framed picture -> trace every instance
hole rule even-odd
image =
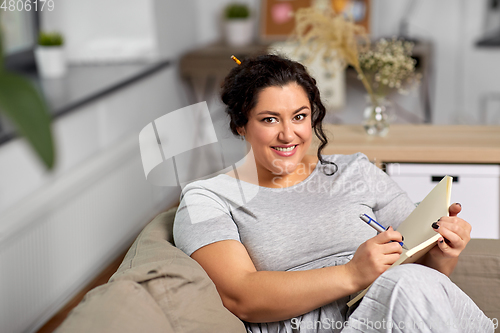
[[[287,39],[294,29],[295,24],[295,20],[292,14],[298,10],[298,9],[311,6],[314,0],[262,0],[261,7],[261,25],[260,30],[261,40],[266,41],[278,41]]]
[[[370,0],[261,0],[260,40],[265,41],[275,41],[286,40],[293,31],[295,25],[295,21],[292,14],[301,8],[308,7],[312,5],[331,5],[336,13],[344,13],[351,16],[358,24],[363,25],[368,33],[370,24]]]
[[[330,0],[332,7],[336,13],[343,13],[352,17],[357,24],[364,26],[364,27],[369,35],[370,31],[370,0]]]

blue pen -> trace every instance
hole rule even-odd
[[[385,231],[386,229],[380,224],[372,218],[366,214],[360,214],[360,216],[359,217],[365,222],[373,228],[378,232],[380,233]],[[408,250],[402,241],[398,243],[405,249]]]

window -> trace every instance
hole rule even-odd
[[[11,11],[2,9],[0,12],[0,19],[2,30],[3,45],[5,60],[5,65],[8,70],[21,71],[34,71],[36,67],[34,59],[34,49],[39,29],[39,21],[38,12],[34,10],[28,11],[24,10],[20,11]]]

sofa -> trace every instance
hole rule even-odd
[[[224,307],[213,283],[200,265],[173,245],[172,230],[176,207],[160,214],[143,229],[127,253],[117,272],[110,278],[109,282],[88,292],[80,304],[72,310],[56,332],[60,333],[67,332],[157,332],[170,333],[229,332],[233,333],[246,332],[243,323]],[[462,254],[455,270],[450,278],[475,301],[488,317],[500,319],[500,240],[472,239]]]

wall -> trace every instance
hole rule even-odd
[[[50,173],[43,168],[22,139],[14,139],[0,146],[0,304],[1,331],[12,332],[35,331],[120,252],[124,251],[146,222],[158,212],[174,204],[179,198],[179,188],[158,188],[145,181],[138,146],[138,133],[147,124],[160,116],[190,104],[185,88],[178,74],[178,56],[197,45],[195,20],[185,20],[186,15],[193,12],[196,1],[146,1],[144,7],[138,9],[137,2],[120,1],[123,10],[119,9],[117,1],[111,0],[104,6],[100,0],[56,2],[56,11],[43,13],[42,24],[46,29],[65,31],[68,53],[76,63],[79,44],[94,34],[117,36],[121,33],[152,38],[158,55],[172,60],[172,66],[109,95],[85,105],[54,121],[53,126],[58,156],[56,169]]]
[[[154,23],[160,57],[177,60],[180,55],[189,50],[194,48],[200,44],[199,31],[199,20],[198,13],[200,0],[184,0],[180,1],[164,0],[154,0]],[[201,2],[211,2],[205,1],[201,0]]]
[[[177,57],[197,43],[198,21],[195,17],[198,13],[198,0],[169,1],[165,0],[122,0],[90,1],[67,0],[56,3],[55,10],[51,12],[44,10],[41,24],[43,29],[62,31],[65,37],[68,60],[74,63],[105,60],[110,61],[119,59],[120,54],[134,54],[139,58],[172,58]]]
[[[461,95],[463,98],[463,105],[461,114],[460,122],[467,124],[500,124],[500,67],[498,64],[500,57],[500,47],[492,48],[481,48],[471,47],[478,39],[482,34],[486,9],[485,0],[481,1],[463,1],[463,8],[462,12],[465,19],[462,28],[462,46],[463,72]]]
[[[483,34],[485,14],[488,0],[469,1],[465,0],[414,0],[414,6],[408,16],[408,24],[409,37],[425,39],[432,42],[434,47],[434,57],[432,65],[434,75],[431,87],[431,104],[433,112],[433,123],[438,124],[500,124],[500,66],[497,66],[497,60],[500,55],[500,48],[487,49],[475,47],[475,43]],[[371,32],[374,38],[395,36],[399,31],[399,23],[412,0],[372,0]],[[215,0],[209,1],[197,0],[198,19],[197,35],[200,45],[223,39],[224,34],[220,23],[220,19],[224,6],[231,0]],[[343,117],[344,122],[360,123],[361,118],[360,114],[365,102],[363,94],[348,91],[346,113]],[[410,96],[410,98],[398,97],[398,102],[408,110],[420,108],[417,96]],[[261,1],[247,0],[258,15]]]
[[[424,0],[415,1],[415,5],[409,16],[409,36],[433,41],[435,50],[433,66],[434,74],[434,90],[432,96],[432,106],[435,124],[480,124],[480,97],[490,92],[500,93],[500,67],[496,64],[500,55],[500,48],[492,49],[483,49],[475,47],[475,41],[482,36],[487,0],[472,1],[462,0],[444,0],[440,1]],[[399,22],[409,1],[373,0],[372,29],[374,37],[385,37],[397,34]],[[500,113],[500,107],[496,112]]]
[[[76,62],[111,59],[135,52],[133,48],[142,49],[142,57],[153,58],[158,57],[158,47],[153,22],[151,17],[154,10],[152,0],[144,0],[140,2],[129,0],[87,1],[68,0],[55,3],[53,12],[44,11],[42,18],[42,28],[48,30],[57,30],[63,32],[66,42],[66,51],[69,61]]]

